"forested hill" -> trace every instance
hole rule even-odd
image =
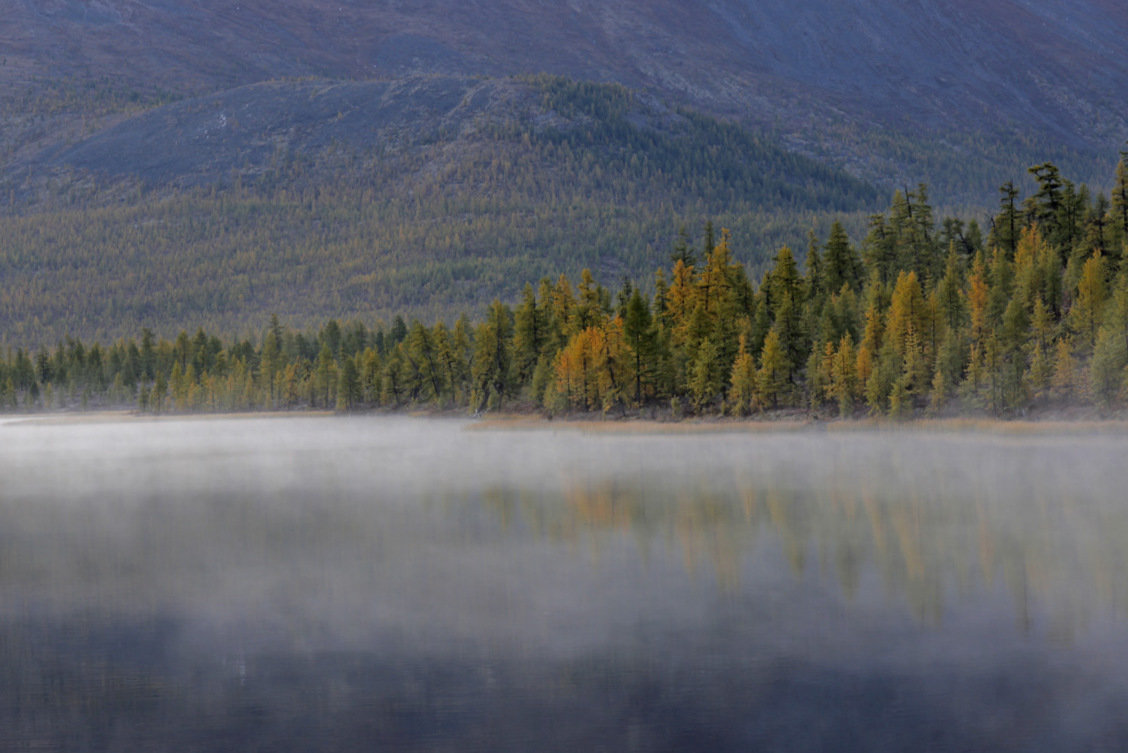
[[[2,184],[9,211],[0,218],[0,329],[9,344],[33,344],[70,336],[114,338],[147,326],[167,334],[189,323],[232,334],[275,313],[301,327],[332,317],[378,319],[401,313],[431,319],[477,308],[496,296],[513,301],[524,281],[588,266],[610,279],[643,279],[668,257],[682,223],[698,233],[706,217],[726,224],[740,244],[739,258],[755,267],[783,242],[802,243],[811,227],[827,228],[834,217],[851,216],[855,228],[885,200],[878,190],[842,172],[794,154],[740,125],[665,104],[616,85],[585,84],[547,75],[514,79],[415,77],[389,82],[296,81],[256,84],[167,104],[139,113],[85,138],[17,162]]]

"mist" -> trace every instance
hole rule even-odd
[[[140,745],[139,733],[101,732],[90,716],[61,716],[53,681],[67,697],[87,698],[87,683],[128,680],[122,713],[138,713],[151,739],[221,750],[200,740],[284,740],[299,717],[307,730],[354,730],[324,750],[393,744],[400,749],[435,749],[470,736],[492,750],[635,740],[637,749],[668,749],[676,719],[694,740],[712,739],[718,749],[801,739],[833,746],[888,696],[913,713],[874,723],[877,739],[924,740],[942,729],[946,746],[981,745],[1004,711],[1014,730],[1033,723],[1070,749],[1126,731],[1101,719],[1100,704],[1128,701],[1128,661],[1119,645],[1126,612],[1128,437],[863,430],[770,432],[742,428],[704,432],[594,431],[564,424],[499,428],[468,420],[370,417],[10,420],[0,424],[0,616],[6,690],[0,691],[0,726],[26,730],[28,703],[63,732],[45,735],[56,749]],[[391,711],[362,725],[373,698],[414,710],[411,724]],[[250,698],[273,725],[264,739],[239,711]],[[754,697],[775,722],[740,721]],[[339,705],[309,707],[300,699],[325,692]],[[1045,715],[1069,707],[1089,726]],[[974,705],[992,687],[1003,709]],[[1000,749],[1029,749],[1005,735],[991,743]],[[546,718],[561,735],[543,740]],[[167,713],[189,720],[168,728]],[[1089,700],[1078,708],[1079,681]]]

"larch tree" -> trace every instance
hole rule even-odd
[[[990,287],[986,265],[982,254],[978,254],[973,262],[971,274],[968,281],[967,300],[967,307],[970,319],[970,332],[971,344],[978,347],[984,342],[990,328],[989,313],[988,307],[989,303]]]
[[[1030,319],[1031,339],[1031,352],[1028,377],[1034,398],[1043,397],[1049,389],[1053,368],[1051,347],[1052,347],[1054,323],[1049,310],[1040,298],[1036,298],[1034,303]]]
[[[706,338],[700,345],[692,365],[689,387],[695,411],[702,414],[714,401],[721,388],[721,380],[718,372],[720,364],[718,356],[718,350],[711,340]]]
[[[757,373],[757,401],[760,406],[775,407],[786,399],[789,389],[789,376],[787,359],[777,330],[773,327],[766,336],[761,356],[761,365]]]
[[[908,346],[908,337],[916,336],[918,347],[922,347],[921,340],[928,327],[928,310],[920,283],[915,272],[911,271],[899,274],[891,297],[885,330],[897,353],[903,357]]]
[[[1089,387],[1090,393],[1095,402],[1104,407],[1109,407],[1120,395],[1125,385],[1126,374],[1125,369],[1128,364],[1128,351],[1125,347],[1124,335],[1112,326],[1101,326],[1095,345],[1089,371]]]
[[[738,352],[733,364],[730,376],[730,384],[728,402],[729,409],[734,415],[741,416],[746,415],[752,407],[756,390],[756,372],[755,361],[752,355],[747,349],[747,336],[741,333],[738,344]]]
[[[834,354],[830,376],[829,395],[837,401],[840,416],[846,417],[852,414],[859,394],[859,387],[857,369],[857,354],[854,348],[852,339],[847,335],[843,335]]]
[[[576,306],[576,299],[570,282],[566,276],[562,274],[553,289],[552,294],[552,319],[555,324],[559,339],[555,345],[556,349],[562,348],[573,334],[574,311]]]
[[[445,392],[444,375],[431,331],[417,320],[413,318],[406,343],[408,357],[418,373],[421,399],[436,403],[440,403]]]
[[[1106,272],[1103,257],[1099,252],[1095,252],[1085,263],[1078,285],[1075,301],[1069,313],[1070,325],[1077,338],[1077,345],[1083,354],[1090,354],[1095,343],[1107,294]]]
[[[607,318],[601,300],[601,289],[595,282],[590,269],[584,268],[581,272],[581,279],[578,287],[576,304],[572,312],[572,322],[571,331],[577,332],[593,326],[597,327],[602,325]]]
[[[1053,367],[1053,374],[1051,383],[1053,396],[1061,401],[1073,397],[1077,375],[1077,362],[1073,355],[1073,346],[1070,338],[1062,337],[1056,342]]]
[[[555,358],[555,387],[551,395],[562,397],[569,407],[587,410],[602,409],[605,384],[601,367],[605,345],[605,336],[603,330],[597,327],[588,327],[574,335]]]

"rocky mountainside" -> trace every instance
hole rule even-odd
[[[873,187],[808,158],[797,157],[743,127],[637,95],[618,85],[577,85],[569,79],[544,75],[537,77],[476,79],[450,76],[411,76],[388,81],[359,82],[311,80],[250,84],[157,107],[123,119],[73,143],[57,144],[15,164],[14,179],[0,185],[24,202],[49,204],[59,187],[92,192],[135,187],[152,190],[239,185],[272,191],[282,187],[301,188],[343,180],[402,197],[446,175],[444,193],[451,196],[465,181],[485,183],[483,165],[500,160],[517,166],[513,176],[539,171],[546,186],[555,180],[554,172],[573,169],[578,161],[613,169],[609,185],[642,194],[667,188],[669,201],[703,200],[710,211],[722,212],[750,201],[775,210],[852,211],[879,206],[881,198]],[[638,181],[636,186],[619,185],[624,180]]]
[[[11,99],[43,85],[95,86],[117,92],[100,111],[88,113],[80,128],[60,115],[74,99],[59,95],[35,123],[17,108],[7,108],[0,126],[8,155],[46,146],[55,138],[79,138],[131,107],[279,78],[385,79],[407,75],[501,75],[545,71],[582,79],[619,82],[683,104],[769,128],[790,147],[891,185],[924,180],[954,199],[975,199],[994,190],[972,165],[1017,173],[1032,159],[1056,159],[1081,179],[1103,180],[1128,132],[1128,57],[1121,52],[1128,33],[1128,8],[1113,0],[1079,0],[1068,5],[1045,0],[909,1],[877,0],[732,0],[658,1],[436,0],[412,3],[308,0],[176,3],[165,0],[19,0],[0,17],[0,91]],[[968,166],[950,175],[938,166],[956,157]]]

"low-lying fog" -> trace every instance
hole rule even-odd
[[[816,746],[837,745],[885,699],[905,713],[870,730],[881,740],[933,740],[940,727],[951,745],[1024,750],[1024,723],[1058,739],[1057,750],[1084,749],[1096,736],[1128,742],[1128,729],[1101,716],[1106,705],[1128,700],[1128,663],[1120,638],[1128,614],[1128,438],[890,431],[658,433],[586,432],[566,426],[502,430],[462,420],[373,417],[240,418],[5,421],[0,427],[0,683],[1,744],[36,734],[51,748],[112,749],[167,739],[209,750],[206,740],[263,744],[295,734],[285,720],[303,717],[306,729],[353,729],[326,750],[394,743],[398,749],[433,749],[474,738],[483,749],[566,748],[571,744],[663,749],[710,739],[716,750],[802,739]],[[56,710],[44,687],[84,697],[90,683],[140,676],[153,709],[147,738],[105,731],[71,708],[67,734],[45,731]],[[249,696],[269,721],[265,739],[231,706],[203,711],[200,700]],[[417,709],[411,723],[393,714],[355,730],[374,696]],[[304,706],[305,694],[330,693],[336,711]],[[668,725],[676,718],[691,735],[676,746]],[[556,726],[553,745],[540,738],[545,720]],[[774,722],[746,711],[754,698]]]

